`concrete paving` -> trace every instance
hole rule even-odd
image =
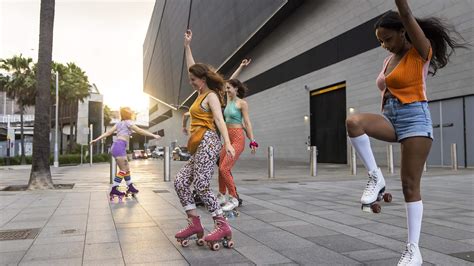
[[[229,220],[233,228],[234,249],[222,249],[216,252],[192,243],[188,248],[180,247],[173,235],[187,223],[171,182],[163,182],[163,160],[131,161],[132,177],[140,191],[137,199],[127,199],[122,203],[110,203],[107,195],[109,188],[109,164],[100,164],[52,168],[54,184],[75,183],[74,188],[43,191],[0,192],[0,231],[15,229],[37,229],[38,234],[31,239],[0,241],[0,265],[267,265],[396,265],[407,237],[404,203],[398,174],[386,176],[387,186],[394,199],[392,203],[383,204],[381,215],[361,212],[359,200],[367,179],[362,168],[357,176],[352,176],[345,165],[319,165],[318,176],[310,177],[308,164],[282,161],[276,161],[275,179],[268,179],[265,161],[239,161],[233,171],[240,196],[244,201],[239,217]],[[425,265],[474,265],[474,170],[462,169],[456,172],[446,169],[429,168],[422,180],[424,215],[420,244]],[[0,167],[0,189],[10,185],[28,184],[30,166]],[[212,230],[213,226],[210,216],[202,206],[199,210],[206,230]],[[183,162],[172,162],[172,178]],[[213,188],[218,188],[214,177]]]

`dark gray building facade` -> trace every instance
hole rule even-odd
[[[181,116],[194,99],[192,90],[188,84],[184,58],[183,39],[184,32],[188,27],[193,30],[192,50],[196,61],[211,64],[228,78],[243,58],[251,58],[252,62],[238,77],[250,87],[247,98],[255,135],[262,148],[255,157],[261,159],[266,158],[266,146],[275,147],[275,158],[299,161],[308,161],[308,145],[318,146],[320,162],[335,163],[349,163],[350,146],[346,136],[344,121],[349,114],[355,112],[380,113],[380,95],[375,85],[375,80],[380,71],[383,61],[388,55],[380,46],[375,38],[373,23],[386,11],[395,9],[394,1],[372,0],[353,1],[337,0],[240,1],[196,0],[183,1],[157,0],[144,45],[144,92],[150,94],[150,129],[165,134],[161,145],[172,143],[186,145],[186,137],[181,132]],[[447,166],[451,164],[450,148],[453,143],[457,145],[459,166],[474,166],[473,117],[474,102],[472,71],[473,49],[455,51],[449,65],[427,80],[427,92],[433,117],[435,140],[427,165]],[[455,27],[467,42],[472,43],[473,13],[473,2],[467,0],[454,2],[448,5],[442,1],[421,0],[410,2],[412,10],[417,17],[435,16],[443,18]],[[386,164],[388,144],[374,140],[372,144],[376,158],[381,165]],[[398,165],[400,153],[399,145],[394,144],[395,164]],[[246,150],[241,157],[252,157]]]

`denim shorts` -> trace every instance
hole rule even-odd
[[[431,116],[427,102],[416,102],[408,104],[403,104],[396,98],[390,97],[385,102],[383,112],[384,117],[393,125],[398,142],[410,137],[427,137],[433,139],[433,132]]]
[[[113,143],[111,149],[111,153],[113,157],[123,157],[127,156],[126,149],[127,145],[127,141],[120,139],[116,139]]]

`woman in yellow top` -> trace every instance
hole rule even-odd
[[[369,173],[369,180],[361,198],[362,205],[368,209],[383,195],[385,188],[385,180],[375,161],[370,145],[369,137],[389,142],[401,142],[401,180],[406,206],[408,234],[408,243],[397,265],[422,265],[422,258],[418,245],[421,227],[423,208],[420,191],[420,182],[423,168],[432,144],[433,137],[432,124],[426,96],[426,77],[428,73],[434,75],[437,70],[445,66],[451,53],[447,51],[448,45],[452,51],[456,48],[465,47],[450,36],[454,31],[450,30],[436,18],[418,19],[413,16],[406,0],[395,0],[399,12],[389,11],[375,24],[375,34],[382,47],[388,50],[391,54],[385,61],[381,72],[377,79],[377,85],[381,91],[383,115],[373,114],[356,114],[349,117],[346,122],[349,137],[351,142]]]
[[[179,171],[174,182],[175,189],[182,205],[188,216],[188,226],[178,232],[175,237],[185,247],[188,243],[188,238],[196,234],[200,245],[207,241],[213,250],[219,249],[219,241],[224,240],[224,246],[233,247],[231,228],[225,218],[216,197],[210,188],[210,181],[213,175],[215,165],[222,146],[219,136],[216,132],[215,124],[219,130],[224,140],[224,147],[229,156],[234,156],[235,152],[230,142],[226,126],[221,111],[221,100],[220,95],[225,83],[222,77],[206,64],[195,63],[190,54],[190,47],[191,33],[189,29],[185,34],[185,44],[186,56],[189,74],[189,80],[192,87],[198,92],[198,96],[190,108],[191,126],[188,148],[193,154],[190,159]],[[192,183],[214,220],[216,229],[203,238],[204,230],[200,221],[190,187]]]

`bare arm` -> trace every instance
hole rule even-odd
[[[247,136],[251,142],[250,146],[252,155],[253,153],[254,155],[259,144],[255,145],[252,145],[252,143],[256,143],[254,138],[253,131],[248,112],[248,105],[246,101],[242,100],[241,103],[241,110],[243,117],[243,123],[246,133]]]
[[[228,133],[227,128],[222,115],[221,106],[218,96],[213,93],[211,93],[207,96],[208,100],[208,104],[212,112],[214,119],[214,121],[224,139],[224,143],[226,150],[226,152],[231,154],[233,158],[235,154],[235,150],[230,143],[230,139]]]
[[[248,111],[248,106],[247,102],[242,100],[241,103],[241,110],[243,117],[244,126],[246,130],[247,134],[247,136],[252,142],[254,139],[254,137],[252,127],[249,116]]]
[[[192,33],[190,29],[189,29],[185,32],[184,37],[185,54],[187,67],[188,68],[195,64],[190,45],[192,38]]]
[[[188,119],[190,116],[190,112],[188,111],[183,114],[182,121],[182,129],[184,134],[187,135],[188,135],[187,124]]]
[[[430,42],[426,37],[423,31],[417,22],[411,11],[407,2],[407,0],[395,0],[402,22],[413,45],[420,55],[426,60],[428,59],[429,51],[431,46]]]
[[[130,128],[137,133],[138,133],[142,135],[148,136],[156,139],[160,139],[162,137],[158,135],[156,135],[146,130],[142,129],[135,125],[131,125]]]
[[[237,76],[241,73],[242,69],[250,64],[251,60],[252,59],[244,59],[239,66],[231,76],[230,79],[234,79],[238,77]]]
[[[92,144],[102,139],[103,138],[105,138],[113,134],[116,130],[116,125],[113,126],[113,127],[95,139],[90,142],[90,144]]]

